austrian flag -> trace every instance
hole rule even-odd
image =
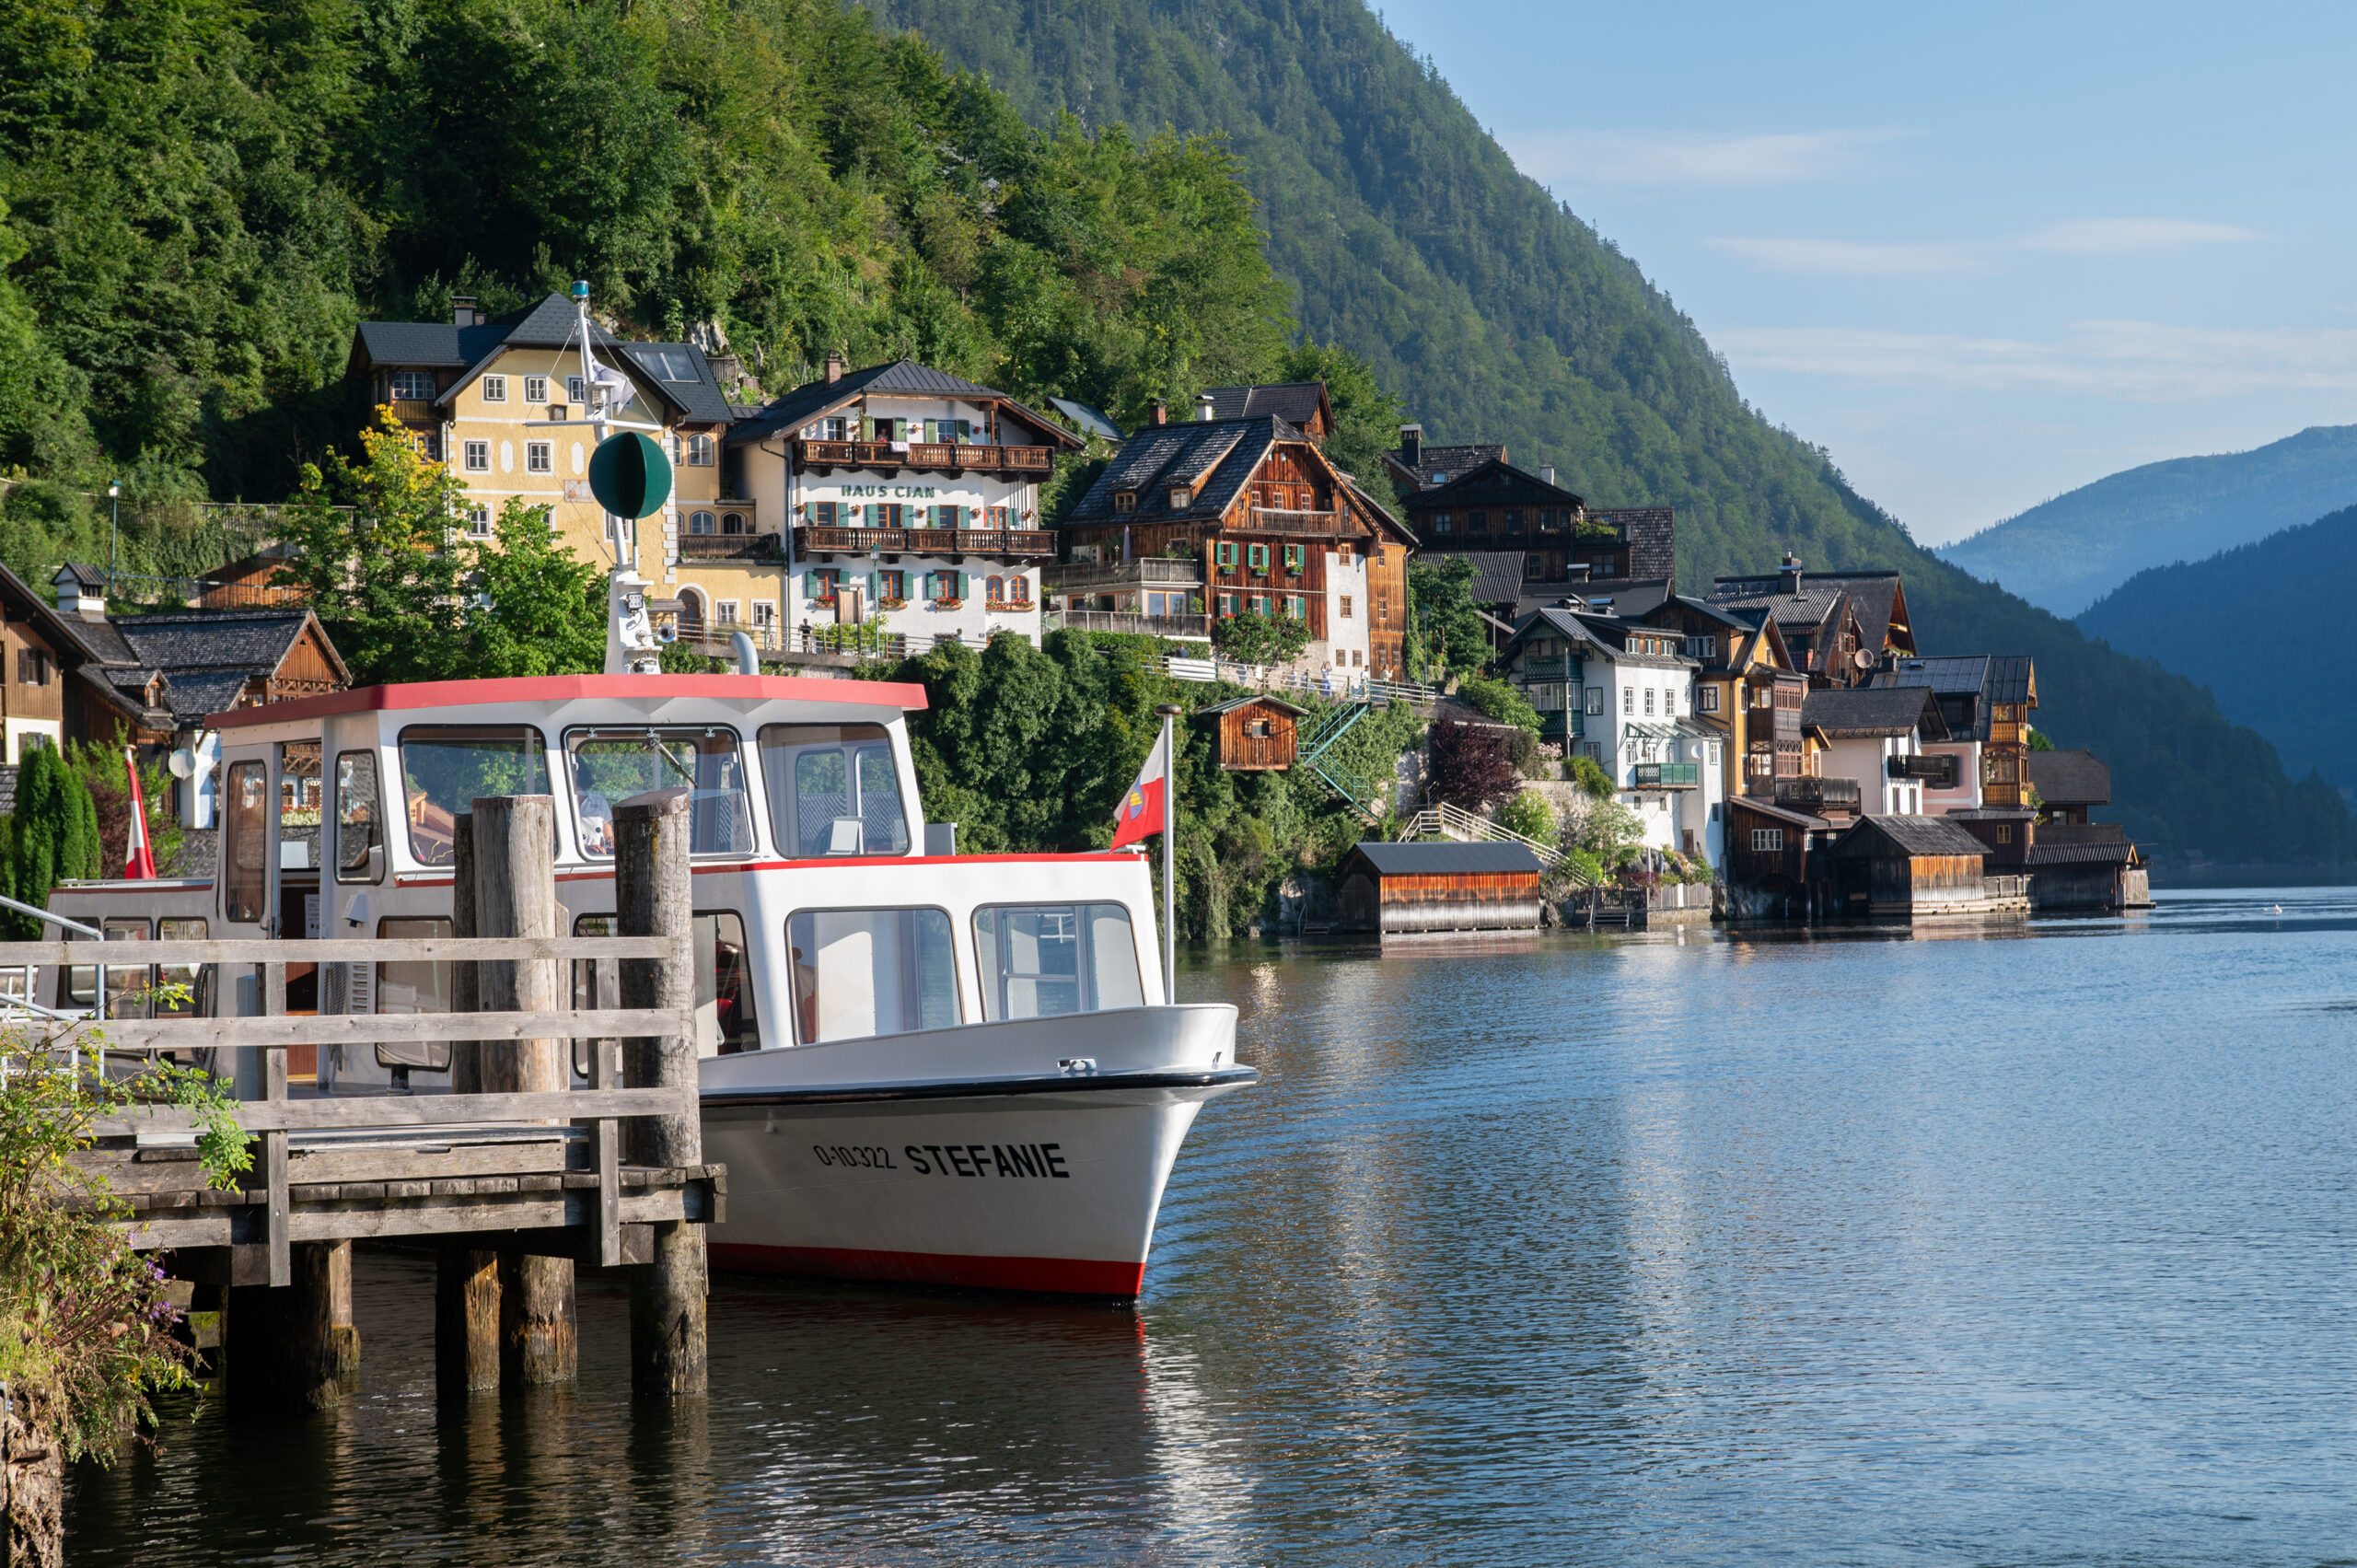
[[[1116,829],[1110,846],[1116,849],[1162,831],[1169,771],[1167,734],[1157,738],[1135,781],[1125,794],[1117,811]]]

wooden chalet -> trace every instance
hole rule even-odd
[[[1196,711],[1193,717],[1215,721],[1214,753],[1219,766],[1225,771],[1285,771],[1296,759],[1298,721],[1309,711],[1265,694],[1237,698]]]
[[[1271,416],[1283,419],[1322,447],[1335,428],[1332,408],[1324,381],[1205,388],[1198,396],[1198,418],[1220,420]]]
[[[1835,824],[1828,818],[1759,796],[1735,796],[1726,800],[1727,828],[1722,873],[1730,891],[1731,907],[1748,916],[1785,918],[1813,915],[1823,900],[1824,889],[1817,886],[1823,877],[1822,851]]]
[[[1536,928],[1542,923],[1541,865],[1528,847],[1519,843],[1438,842],[1395,842],[1369,841],[1357,843],[1338,870],[1339,931],[1394,935],[1412,933]]]
[[[1944,818],[1923,816],[1869,816],[1855,824],[1829,849],[1836,912],[1852,915],[1909,918],[1946,913],[1980,913],[2026,907],[2026,901],[2014,878],[1993,889],[1985,878],[1985,848],[1978,838]]]
[[[1814,577],[1805,572],[1799,561],[1789,554],[1774,574],[1718,577],[1706,599],[1711,605],[1750,621],[1771,620],[1777,623],[1793,666],[1806,675],[1813,687],[1843,687],[1866,683],[1882,662],[1880,646],[1870,639],[1860,620],[1850,588],[1840,578]]]
[[[2030,784],[2038,799],[2038,822],[2041,827],[2052,823],[2084,825],[2091,822],[2090,809],[2109,805],[2111,798],[2108,767],[2090,751],[2056,749],[2026,752],[2025,764]]]
[[[1259,415],[1145,425],[1132,435],[1062,522],[1066,561],[1127,583],[1134,567],[1174,559],[1193,563],[1214,618],[1258,615],[1305,620],[1310,638],[1303,662],[1396,679],[1403,670],[1407,619],[1406,564],[1416,538],[1393,514],[1329,460],[1318,443],[1283,417]]]

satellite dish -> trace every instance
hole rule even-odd
[[[194,755],[188,748],[173,750],[168,761],[168,767],[172,776],[184,781],[192,778],[196,772],[196,760]]]
[[[590,458],[587,476],[592,494],[609,514],[640,520],[660,511],[672,492],[673,476],[670,463],[658,444],[640,432],[625,431],[600,442]]]

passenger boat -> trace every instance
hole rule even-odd
[[[1257,1079],[1236,1057],[1233,1007],[1174,1004],[1165,993],[1145,859],[1130,854],[954,855],[923,815],[905,721],[926,703],[921,686],[805,677],[627,673],[371,687],[218,714],[218,869],[209,878],[70,883],[52,896],[51,910],[123,937],[421,936],[449,934],[454,818],[480,796],[550,793],[557,798],[556,889],[563,916],[579,935],[612,929],[612,803],[656,787],[689,786],[704,1155],[729,1170],[726,1218],[709,1237],[716,1265],[813,1275],[1120,1296],[1139,1293],[1160,1198],[1186,1132],[1204,1101]],[[447,965],[385,963],[290,968],[289,1011],[423,1012],[448,1005]],[[324,1096],[447,1089],[447,1046],[325,1047],[289,1066]],[[41,1001],[65,1009],[94,1005],[95,968],[44,973]],[[615,974],[575,964],[576,1005],[614,1005]],[[107,970],[113,1012],[153,1005],[134,993],[164,976]],[[258,1012],[250,979],[191,1004],[225,1014]]]

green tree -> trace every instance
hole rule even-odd
[[[1284,381],[1324,381],[1336,424],[1324,447],[1327,457],[1380,499],[1388,501],[1392,494],[1382,457],[1398,447],[1398,428],[1406,417],[1405,403],[1379,381],[1371,365],[1339,345],[1305,343],[1287,350],[1275,370],[1275,378]]]
[[[607,574],[573,554],[552,530],[548,505],[528,505],[511,496],[498,517],[494,540],[469,545],[468,594],[461,611],[461,634],[470,675],[492,678],[595,672],[603,668],[608,630]]]
[[[1456,694],[1493,721],[1515,726],[1536,738],[1542,729],[1540,716],[1522,692],[1504,679],[1480,673],[1462,678]]]
[[[63,756],[52,747],[34,747],[19,768],[10,821],[8,877],[11,897],[45,909],[52,889],[61,881],[103,875],[96,809],[87,786]],[[39,939],[42,923],[10,912],[7,923],[17,940]]]
[[[1510,830],[1543,843],[1552,841],[1556,827],[1555,814],[1543,796],[1532,790],[1525,789],[1500,803],[1493,814],[1494,820]]]
[[[1309,642],[1309,626],[1306,621],[1284,616],[1247,614],[1215,619],[1212,627],[1214,645],[1222,656],[1240,664],[1258,666],[1287,665],[1299,656]]]
[[[1471,598],[1474,564],[1463,555],[1450,555],[1428,563],[1411,560],[1408,572],[1413,626],[1426,658],[1460,670],[1479,669],[1489,661],[1489,646],[1484,625]]]
[[[92,801],[100,875],[120,875],[127,864],[132,802],[124,751],[121,747],[76,741],[69,747],[69,765]],[[162,876],[175,874],[186,832],[168,805],[176,782],[160,761],[140,767],[140,785],[146,805],[145,824],[156,865]]]

